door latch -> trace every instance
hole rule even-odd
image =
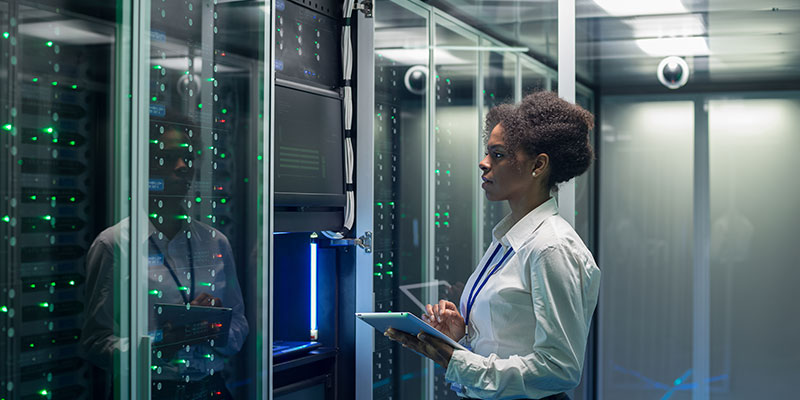
[[[368,231],[363,235],[353,241],[355,244],[365,250],[366,253],[372,253],[372,232]]]
[[[364,14],[366,18],[372,18],[373,14],[373,1],[371,0],[365,0],[361,2],[356,4],[355,3],[354,9],[359,10],[361,10]]]

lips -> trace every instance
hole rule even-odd
[[[484,176],[481,177],[481,178],[484,183],[492,183],[493,181],[488,179]]]

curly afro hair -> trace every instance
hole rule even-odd
[[[554,92],[541,91],[528,94],[518,105],[502,104],[491,109],[487,116],[484,136],[486,140],[493,129],[498,125],[503,126],[505,147],[512,155],[518,150],[531,157],[545,152],[549,156],[551,170],[548,183],[550,189],[555,188],[558,183],[565,182],[584,173],[589,167],[594,157],[594,152],[589,140],[589,131],[594,127],[594,118],[592,114],[579,106],[568,102],[560,98]]]

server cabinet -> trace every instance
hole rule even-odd
[[[147,190],[138,196],[131,223],[136,225],[136,276],[140,279],[135,304],[140,322],[137,333],[146,332],[140,353],[149,373],[138,378],[149,382],[138,395],[153,398],[193,397],[230,398],[254,397],[262,384],[263,358],[264,279],[250,279],[264,275],[265,257],[264,247],[265,223],[264,212],[265,120],[271,117],[265,110],[265,92],[269,79],[264,27],[270,13],[263,2],[247,1],[220,2],[213,0],[174,2],[155,0],[141,4],[142,31],[148,33],[140,48],[139,102],[148,104],[136,137],[141,148],[138,169]]]
[[[116,20],[125,7],[124,2],[109,5],[102,2],[4,1],[0,3],[0,51],[2,55],[0,62],[0,110],[2,154],[0,161],[0,204],[2,244],[0,248],[0,346],[3,358],[0,368],[0,398],[16,399],[39,398],[70,398],[81,399],[110,394],[111,384],[99,367],[115,370],[117,378],[123,372],[119,354],[114,358],[110,352],[90,363],[84,355],[87,341],[81,331],[90,321],[92,288],[87,280],[85,265],[92,240],[110,220],[126,216],[127,189],[123,185],[114,185],[115,179],[127,172],[125,166],[114,164],[115,148],[125,140],[114,132],[118,122],[116,118],[120,89],[115,83],[119,52],[127,43],[122,32],[125,22]],[[116,258],[126,251],[118,247],[104,255],[119,279],[127,266]],[[111,298],[105,303],[111,313],[124,314],[124,307],[119,299]],[[110,328],[117,337],[125,337],[124,328],[117,326]],[[115,279],[103,287],[107,290],[119,289]]]

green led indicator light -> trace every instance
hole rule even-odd
[[[8,32],[4,32],[3,35],[4,38],[7,39],[10,37],[10,33]]]
[[[150,99],[154,102],[158,101],[157,100],[157,96],[154,96]]]
[[[38,78],[34,78],[33,77],[32,82],[38,82],[39,78],[37,77]]]
[[[189,146],[189,144],[187,143],[182,143],[181,142],[180,147],[188,148]]]
[[[178,290],[183,291],[188,291],[188,287],[184,286],[180,286],[179,288],[178,286]]]
[[[42,219],[47,220],[48,220],[48,221],[52,219],[52,216],[48,215],[46,215],[42,217]]]
[[[52,86],[57,86],[58,84],[58,82],[57,81],[53,81],[52,83],[51,81]]]
[[[450,175],[451,171],[450,170],[446,170],[445,173],[448,175]]]
[[[208,220],[209,219],[211,219],[214,217],[212,216],[214,215],[211,214],[207,215]]]
[[[72,89],[77,89],[78,87],[78,86],[74,84],[74,85],[71,86]]]
[[[439,174],[440,172],[439,168],[438,170],[437,168],[435,171],[436,174]]]
[[[223,204],[224,204],[228,201],[224,198],[223,198],[219,201]]]
[[[48,127],[43,129],[43,132],[50,134],[52,134],[54,132],[54,128],[52,127]]]
[[[228,109],[224,108],[221,110],[222,114],[227,114],[227,110]]]
[[[58,143],[58,139],[56,138],[55,138],[51,141],[54,143]]]
[[[159,216],[155,213],[152,213],[148,215],[150,216],[148,217],[152,218],[156,218]]]
[[[440,224],[439,220],[438,222],[437,220],[435,223],[436,226],[439,226]]]
[[[158,70],[162,69],[162,66],[160,65],[154,65],[152,68],[156,70]]]
[[[257,160],[261,161],[262,159],[263,161],[263,156],[259,155],[257,156]]]
[[[9,123],[2,126],[2,128],[3,130],[10,131],[13,129],[13,125]]]
[[[35,195],[31,195],[30,198],[32,200],[36,200],[37,198],[37,196]]]
[[[200,282],[201,287],[202,286],[205,286],[210,287],[211,285],[211,283],[209,282]]]
[[[149,293],[151,295],[158,295],[159,291],[154,289],[155,290],[150,290]]]
[[[209,358],[209,359],[213,356],[210,354],[205,354],[204,356],[205,358]]]
[[[387,271],[386,274],[390,276],[393,276],[393,272],[391,271]]]
[[[30,287],[31,288],[35,289],[36,287],[36,285],[35,284],[31,284]]]
[[[0,306],[0,311],[4,312],[8,312],[8,308],[6,306],[2,306],[1,308]]]
[[[153,139],[149,141],[151,142],[149,143],[154,144],[158,144],[158,140]]]
[[[153,371],[157,370],[158,367],[156,365],[152,365],[151,368],[151,370],[155,370]]]
[[[200,109],[204,108],[203,107],[202,103],[199,103],[197,107]]]
[[[444,224],[445,226],[449,226],[449,222],[445,221]]]
[[[376,204],[377,206],[381,206],[384,205],[380,202],[377,202]]]
[[[56,200],[56,196],[53,196],[52,195],[51,200],[55,201]]]
[[[51,286],[54,286],[52,287],[56,286],[56,283],[55,282],[51,282]]]
[[[70,202],[75,202],[76,200],[76,198],[74,197],[70,197]]]
[[[382,273],[378,272],[374,273],[375,276],[382,276]]]
[[[174,361],[176,362],[174,363],[179,364],[186,364],[187,361],[183,359],[179,359]]]
[[[215,80],[215,78],[211,77],[212,78],[208,78],[207,81],[211,82]]]
[[[45,308],[49,307],[49,303],[45,302],[41,302],[43,303],[39,303],[39,306],[43,308]]]
[[[76,144],[77,143],[73,140],[68,143],[72,146],[75,146]]]
[[[201,196],[200,198],[199,196],[195,198],[195,200],[198,204],[199,203],[202,201]]]
[[[31,137],[32,142],[33,141],[37,141],[38,139],[38,137],[34,136],[35,137]]]
[[[49,42],[46,42],[47,47],[52,47],[54,43],[51,41],[47,41]]]
[[[446,81],[448,84],[451,82],[449,78],[447,78]]]
[[[243,179],[244,183],[248,183],[249,181],[249,179],[247,178],[245,178]]]
[[[394,206],[395,204],[395,202],[391,201],[393,202],[389,202],[390,207],[391,206]]]
[[[377,115],[379,118],[382,114],[381,113],[377,113]]]
[[[188,219],[188,215],[182,214],[184,215],[177,215],[176,218],[179,219],[184,220]]]
[[[444,215],[448,217],[449,217],[449,212],[445,212]]]
[[[376,263],[375,266],[377,267],[381,267],[384,265],[381,263]]]
[[[226,159],[226,154],[224,153],[223,153],[219,156],[224,159],[225,157]]]
[[[438,212],[436,212],[435,215],[436,217],[440,217],[440,213]]]
[[[73,286],[77,283],[73,280],[71,280],[68,282],[70,286]]]
[[[277,31],[279,32],[282,30],[279,28],[277,28]]]

